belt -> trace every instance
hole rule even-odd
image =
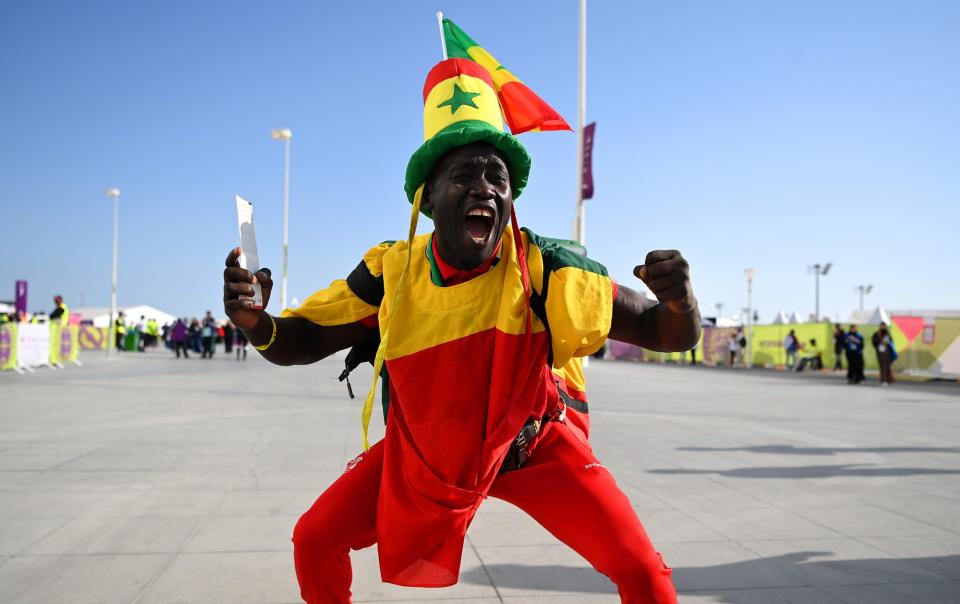
[[[567,404],[561,398],[556,408],[539,419],[529,419],[524,425],[510,446],[498,473],[504,473],[518,469],[526,463],[530,456],[529,447],[545,423],[552,421],[565,421]]]

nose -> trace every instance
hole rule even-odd
[[[470,196],[479,199],[492,199],[494,196],[495,190],[493,186],[489,181],[484,174],[478,174],[472,181],[470,187]]]

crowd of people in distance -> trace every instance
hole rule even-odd
[[[847,383],[858,384],[864,381],[864,356],[865,341],[856,324],[851,324],[847,332],[839,323],[834,325],[834,350],[836,358],[833,371],[842,371],[844,357],[847,364]],[[800,342],[794,330],[790,331],[783,341],[786,352],[786,366],[788,370],[802,371],[809,366],[812,369],[823,369],[823,348],[812,338],[806,346]],[[888,386],[895,381],[891,367],[898,357],[893,340],[886,323],[881,323],[879,329],[872,335],[871,342],[878,360],[881,385]]]
[[[190,351],[199,354],[201,359],[212,358],[221,343],[226,354],[236,353],[236,360],[246,360],[248,341],[245,334],[230,322],[217,322],[209,310],[203,319],[178,318],[173,322],[159,326],[156,320],[146,318],[141,316],[139,321],[128,321],[121,310],[115,322],[115,344],[117,351],[136,350],[143,352],[147,349],[156,347],[162,342],[164,347],[175,353],[177,358],[190,358]]]

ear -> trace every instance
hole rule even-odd
[[[422,192],[420,208],[429,214],[432,214],[432,210],[431,187],[429,181],[424,184],[423,194]]]

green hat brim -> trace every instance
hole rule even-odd
[[[426,180],[441,157],[453,148],[477,142],[485,142],[502,152],[507,160],[513,197],[519,197],[527,183],[531,164],[531,157],[520,141],[510,134],[500,131],[487,122],[476,120],[468,120],[455,123],[441,130],[425,142],[412,156],[407,166],[404,189],[410,202],[413,203],[416,192]],[[432,218],[431,214],[421,209],[422,214]]]

